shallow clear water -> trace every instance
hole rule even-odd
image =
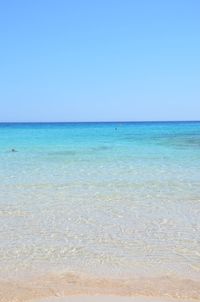
[[[0,124],[0,277],[11,277],[42,274],[48,272],[65,272],[72,271],[90,273],[101,276],[123,277],[148,276],[153,277],[166,275],[196,279],[200,279],[200,123],[180,123],[99,123],[55,124]],[[13,147],[18,152],[9,152]]]

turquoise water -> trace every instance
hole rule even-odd
[[[200,279],[200,122],[179,122],[175,123],[106,123],[0,124],[0,268],[0,278],[42,274],[50,272],[65,272],[72,271],[90,273],[94,275],[132,277],[139,276],[164,276],[169,275],[194,279]],[[11,152],[13,148],[18,152]]]

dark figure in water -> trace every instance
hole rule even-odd
[[[14,149],[11,149],[11,152],[18,152]]]

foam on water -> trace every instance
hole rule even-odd
[[[200,279],[200,127],[200,123],[112,123],[60,124],[0,124],[0,221],[1,225],[0,236],[0,277],[5,278],[42,274],[52,272],[65,272],[72,271],[100,276],[133,278],[140,277],[174,276],[181,278]],[[19,152],[9,152],[13,148]]]

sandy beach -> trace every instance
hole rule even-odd
[[[66,274],[53,274],[34,279],[17,281],[0,281],[0,302],[23,302],[30,301],[51,302],[55,301],[62,302],[68,301],[75,302],[83,301],[87,302],[92,301],[98,302],[103,300],[107,302],[118,301],[126,302],[130,301],[164,301],[167,299],[172,299],[166,301],[200,301],[200,283],[197,281],[193,281],[188,279],[182,280],[167,277],[147,279],[143,278],[137,279],[119,279],[99,278],[83,275],[79,275],[72,273]],[[149,297],[148,298],[134,298],[137,297]],[[152,297],[159,297],[156,299],[152,300]]]

